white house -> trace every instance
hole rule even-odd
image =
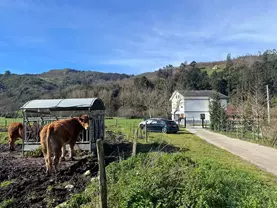
[[[216,91],[210,90],[185,90],[179,91],[175,90],[172,95],[170,99],[170,100],[172,104],[172,110],[171,112],[172,116],[172,120],[179,121],[185,118],[186,118],[187,123],[188,122],[192,121],[196,123],[201,123],[200,113],[201,114],[205,114],[205,121],[209,123],[210,120],[209,105],[211,98]],[[226,109],[227,107],[227,103],[228,97],[220,93],[219,92],[219,96],[221,101],[221,105]]]

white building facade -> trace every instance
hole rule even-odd
[[[179,123],[183,123],[185,118],[187,123],[202,123],[200,115],[205,113],[205,122],[208,123],[210,122],[209,104],[211,100],[211,97],[218,92],[211,90],[185,90],[183,91],[174,91],[170,99],[172,106],[172,110],[171,112],[172,116],[172,120],[174,120]],[[219,94],[221,104],[226,110],[227,106],[228,97],[220,93]]]

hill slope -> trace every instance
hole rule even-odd
[[[165,115],[169,111],[169,104],[168,100],[172,92],[176,89],[214,89],[226,94],[228,82],[227,77],[232,84],[232,88],[230,92],[235,92],[237,84],[237,76],[242,67],[250,68],[255,62],[264,60],[262,55],[256,56],[250,55],[238,57],[228,61],[232,62],[232,69],[235,73],[231,76],[223,72],[227,65],[227,61],[204,62],[180,63],[180,66],[174,67],[171,65],[166,66],[156,71],[144,73],[136,76],[132,75],[115,73],[104,73],[93,71],[84,71],[67,68],[65,69],[53,69],[47,72],[40,74],[27,74],[21,75],[6,73],[0,76],[0,114],[6,114],[9,112],[16,111],[26,102],[32,99],[45,98],[100,97],[104,102],[108,110],[108,115],[130,115],[161,114]]]
[[[95,84],[104,83],[108,81],[114,81],[126,79],[134,75],[121,74],[117,73],[105,73],[89,71],[81,71],[70,69],[56,69],[40,74],[25,74],[21,75],[13,74],[0,75],[0,112],[6,112],[18,110],[24,103],[30,100],[40,98],[56,98],[60,97],[60,92],[70,87],[75,86],[80,86],[91,85]]]

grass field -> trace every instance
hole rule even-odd
[[[166,142],[170,145],[181,148],[179,152],[175,153],[151,152],[136,155],[118,163],[112,163],[107,168],[108,194],[108,202],[110,207],[277,207],[277,192],[276,177],[271,174],[256,168],[255,166],[224,150],[207,143],[196,136],[183,129],[179,134],[149,133],[149,143],[154,142]],[[97,190],[98,182],[94,181],[87,189],[87,191],[73,196],[68,203],[68,207],[95,207],[97,203]],[[135,120],[117,119],[117,128],[115,125],[115,120],[106,120],[106,124],[109,130],[116,131],[127,136],[128,140],[132,140],[132,129],[142,120]],[[138,142],[144,144],[146,140],[141,140]]]
[[[148,133],[148,142],[143,139],[139,139],[138,143],[143,145],[147,143],[162,143],[166,142],[168,146],[172,146],[180,148],[179,152],[172,153],[168,153],[160,151],[144,153],[139,153],[140,149],[138,147],[138,154],[120,162],[110,164],[107,168],[108,202],[110,207],[252,207],[277,207],[277,178],[271,174],[259,169],[255,166],[224,150],[216,147],[206,142],[182,128],[179,134]],[[116,118],[104,120],[108,131],[115,132],[116,135],[123,135],[126,140],[133,141],[134,133],[142,119],[129,119]],[[84,192],[73,195],[67,203],[67,207],[95,207],[97,203],[98,183],[96,179],[87,188]],[[0,133],[0,143],[7,143],[7,133]]]
[[[206,69],[201,69],[201,73],[202,72],[206,71],[209,76],[211,76],[211,75],[214,71],[219,72],[223,71],[223,68],[214,69],[210,68],[204,68]]]
[[[0,117],[0,127],[8,127],[9,124],[13,122],[22,122],[22,118],[8,118]]]

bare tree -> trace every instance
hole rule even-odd
[[[277,108],[274,108],[271,113],[272,117],[271,121],[268,125],[268,121],[267,123],[266,120],[262,123],[264,123],[261,128],[263,138],[270,142],[273,147],[276,143],[277,139]]]
[[[151,117],[156,114],[157,108],[159,106],[157,106],[159,98],[158,93],[154,90],[148,90],[150,89],[146,90],[143,94],[143,101],[147,109],[149,116],[150,117]]]

